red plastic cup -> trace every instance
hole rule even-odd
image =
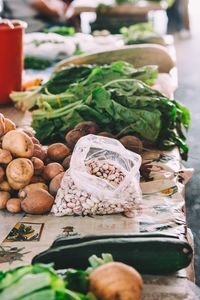
[[[27,26],[27,23],[17,20],[13,20],[11,21],[2,19],[4,20],[0,20],[0,105],[7,104],[11,102],[9,95],[13,91],[21,91],[22,81],[23,59],[23,36],[24,30]]]

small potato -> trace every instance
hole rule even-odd
[[[0,209],[5,209],[6,207],[7,202],[10,198],[10,193],[9,193],[5,191],[0,191]]]
[[[4,123],[5,118],[4,118],[3,114],[0,113],[0,137],[4,135],[5,133],[5,121]]]
[[[95,123],[91,121],[84,121],[79,123],[75,126],[74,130],[75,129],[76,130],[80,130],[86,132],[86,134],[97,134],[99,131],[99,126]]]
[[[70,131],[66,134],[65,139],[67,143],[68,146],[72,149],[73,149],[78,140],[82,137],[88,134],[85,131],[77,129],[74,129]]]
[[[35,183],[33,183],[28,185],[23,188],[24,189],[19,190],[18,197],[21,198],[25,198],[28,192],[34,190],[43,189],[47,191],[48,191],[48,187],[45,183],[39,182]]]
[[[54,162],[55,163],[51,163],[44,167],[43,172],[43,178],[50,181],[52,179],[57,175],[62,172],[64,171],[64,170],[63,166],[58,163]]]
[[[41,145],[35,144],[34,145],[33,155],[31,156],[36,157],[42,160],[43,161],[44,161],[47,155],[47,152]]]
[[[5,128],[5,133],[9,132],[9,131],[17,129],[16,128],[16,126],[14,122],[7,118],[4,118]]]
[[[1,166],[0,169],[0,182],[3,182],[5,178],[5,172],[3,168]]]
[[[101,132],[97,134],[100,136],[112,138],[116,138],[115,137],[112,133],[108,132]]]
[[[128,135],[123,137],[119,140],[125,148],[131,151],[136,152],[136,153],[141,154],[143,150],[143,146],[142,141],[138,138],[134,136]]]
[[[71,155],[68,156],[63,160],[62,165],[66,171],[68,168],[69,170],[71,158]]]
[[[105,264],[104,264],[94,270],[89,276],[89,289],[98,299],[105,300],[114,300],[118,299],[123,300],[141,300],[143,283],[142,277],[140,275],[135,269],[125,264],[118,262],[110,262]]]
[[[31,214],[43,214],[48,213],[53,205],[54,201],[54,197],[48,193],[48,192],[43,189],[36,189],[38,190],[33,190],[28,192],[26,197],[21,201],[21,206],[24,212]]]
[[[44,166],[44,162],[40,159],[36,157],[32,157],[31,160],[33,164],[34,170],[34,174],[37,175],[41,174],[43,170]]]
[[[9,212],[14,213],[20,213],[21,211],[21,200],[18,198],[10,198],[7,202],[6,207]]]
[[[31,139],[28,135],[23,132],[15,130],[11,130],[4,135],[2,144],[2,148],[11,152],[11,154],[15,157],[20,157],[29,158],[33,156],[34,145]]]
[[[30,184],[35,183],[45,183],[45,179],[40,175],[33,175],[33,176],[30,181]]]
[[[41,145],[40,141],[36,138],[33,136],[31,138],[34,144]]]
[[[6,174],[9,184],[13,189],[17,190],[22,188],[29,184],[30,181],[34,173],[34,169],[31,160],[30,160],[26,158],[17,158],[10,162],[6,169]]]
[[[0,149],[0,164],[9,164],[12,160],[12,156],[10,152],[10,151],[4,149]]]
[[[56,196],[57,192],[60,187],[61,182],[65,172],[63,172],[59,174],[54,177],[51,181],[49,185],[49,190],[51,195],[52,194],[54,196]]]
[[[7,192],[11,191],[11,187],[8,182],[9,181],[4,180],[6,181],[1,182],[0,185],[0,191],[5,191]]]
[[[34,132],[31,130],[23,130],[24,133],[28,135],[28,136],[32,138],[33,136],[34,138]]]
[[[59,162],[63,160],[64,158],[70,154],[70,150],[67,146],[62,143],[55,143],[51,145],[48,148],[47,152],[47,156],[53,161]]]

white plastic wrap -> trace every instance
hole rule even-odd
[[[61,186],[57,194],[52,211],[58,216],[65,215],[81,215],[108,214],[124,212],[132,212],[136,206],[141,202],[141,192],[139,182],[140,177],[139,170],[141,162],[141,157],[137,154],[126,150],[119,141],[105,137],[91,135],[87,135],[79,140],[75,148],[71,159],[70,168],[65,174],[62,181]]]
[[[24,52],[25,56],[31,56],[44,59],[48,59],[48,60],[52,61],[65,58],[73,55],[76,48],[75,44],[72,40],[58,34],[54,33],[43,33],[37,32],[35,33],[30,33],[25,35],[24,40]]]

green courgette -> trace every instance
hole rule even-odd
[[[83,269],[87,268],[87,261],[90,256],[94,254],[99,256],[103,253],[110,253],[115,261],[119,261],[132,266],[143,274],[170,274],[188,266],[192,259],[192,254],[193,252],[191,246],[187,243],[175,238],[147,237],[133,237],[135,238],[127,237],[115,238],[111,238],[99,239],[82,242],[74,244],[51,248],[50,249],[39,254],[33,259],[32,263],[48,263],[53,262],[56,269],[63,269],[68,268]]]
[[[94,235],[80,235],[72,236],[60,237],[55,240],[51,246],[51,248],[70,245],[80,243],[96,240],[103,239],[109,239],[116,238],[114,239],[125,238],[147,238],[145,237],[152,238],[173,238],[178,239],[178,236],[174,234],[166,234],[157,232],[153,233],[147,232],[149,233],[144,233],[124,234],[114,234]]]

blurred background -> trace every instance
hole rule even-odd
[[[39,31],[54,25],[61,25],[74,26],[77,31],[86,32],[108,30],[112,33],[119,34],[120,28],[141,22],[152,21],[153,23],[155,32],[162,34],[168,33],[173,34],[176,51],[178,75],[178,88],[175,93],[175,98],[183,103],[190,109],[192,118],[191,125],[188,136],[190,151],[188,160],[186,166],[195,168],[194,175],[187,186],[186,191],[187,219],[188,225],[192,230],[195,242],[195,250],[196,254],[195,259],[196,274],[197,284],[200,285],[200,187],[200,145],[199,141],[200,115],[199,80],[200,58],[200,29],[199,25],[200,7],[200,1],[196,0],[169,0],[170,7],[167,11],[163,10],[152,11],[147,14],[142,14],[134,18],[121,17],[120,21],[115,14],[111,15],[105,13],[106,5],[114,1],[65,1],[60,0],[52,1],[37,1],[25,0],[0,0],[0,8],[1,16],[7,18],[13,18],[25,20],[29,23],[27,32]],[[102,4],[99,7],[98,14],[92,11],[83,11],[83,13],[74,15],[74,9],[73,4],[78,3],[84,6],[94,6],[97,2]]]

